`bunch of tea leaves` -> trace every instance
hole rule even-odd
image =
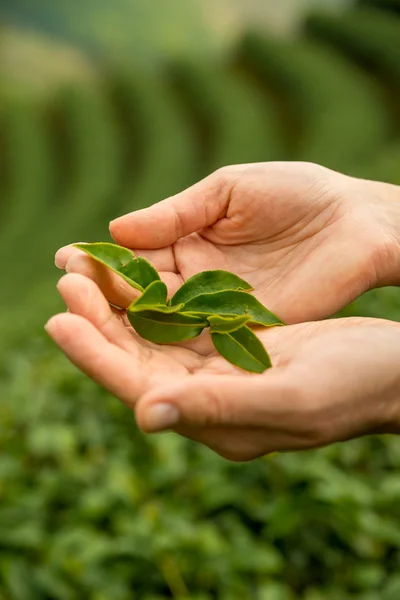
[[[153,266],[143,258],[135,256],[129,249],[110,243],[87,243],[74,245],[119,275],[130,285],[142,293],[126,310],[131,325],[142,338],[158,344],[167,344],[191,339],[199,336],[206,327],[210,329],[211,338],[216,349],[224,358],[234,365],[250,372],[260,373],[272,366],[269,355],[261,342],[252,330],[252,326],[270,327],[284,324],[277,316],[272,313],[250,294],[252,287],[245,281],[234,274],[223,270],[204,271],[193,276],[182,285],[172,298],[168,299],[166,286]]]

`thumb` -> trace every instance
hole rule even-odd
[[[184,426],[195,427],[235,426],[246,427],[265,427],[276,432],[286,432],[298,426],[301,411],[308,412],[300,399],[301,393],[288,380],[282,369],[259,376],[229,376],[212,375],[205,377],[192,376],[178,383],[165,384],[143,396],[136,405],[136,416],[139,427],[144,431],[150,433]],[[308,420],[311,416],[303,414],[302,419]]]
[[[170,245],[183,237],[212,225],[225,214],[229,203],[231,189],[237,175],[234,167],[221,169],[184,191],[147,208],[133,212],[118,218],[110,223],[110,231],[113,238],[120,245],[132,248],[151,249],[162,248]]]

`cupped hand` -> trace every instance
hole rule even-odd
[[[237,461],[246,461],[271,452],[307,449],[371,433],[400,431],[400,324],[374,319],[344,319],[295,325],[256,331],[271,355],[274,367],[260,375],[248,374],[232,366],[214,351],[207,333],[200,336],[201,343],[188,342],[185,346],[158,346],[139,338],[130,327],[123,312],[112,309],[96,284],[80,274],[68,274],[59,281],[59,290],[70,311],[51,318],[47,325],[47,332],[76,366],[119,398],[135,412],[139,426],[147,433],[169,429],[206,445],[225,458]]]
[[[399,221],[399,203],[391,201],[398,195],[398,189],[392,186],[350,178],[312,163],[265,163],[230,167],[221,169],[182,193],[143,210],[131,213],[112,222],[110,228],[114,240],[144,256],[158,269],[172,294],[186,279],[203,270],[222,269],[234,272],[254,286],[254,294],[270,309],[288,323],[296,323],[324,318],[333,314],[368,289],[392,283],[392,273],[400,273],[398,245],[396,241],[393,221]],[[77,272],[93,278],[112,304],[127,307],[135,293],[127,284],[69,245],[57,253],[56,264],[69,272]]]

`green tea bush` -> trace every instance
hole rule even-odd
[[[33,225],[37,214],[51,199],[54,192],[54,169],[50,133],[45,126],[43,118],[44,107],[30,99],[8,103],[4,102],[0,120],[2,147],[3,175],[2,196],[2,216],[0,226],[1,251],[0,256],[0,264],[3,272],[7,272],[10,279],[7,286],[1,286],[0,305],[4,305],[13,300],[12,289],[18,280],[18,268],[26,258],[26,248],[20,246],[27,243],[29,239],[32,245],[36,240]]]
[[[27,98],[23,100],[15,100],[11,102],[4,101],[0,117],[0,124],[2,135],[2,148],[3,176],[6,184],[3,188],[4,218],[0,225],[0,233],[4,242],[14,241],[21,233],[25,233],[32,219],[43,204],[51,198],[52,184],[54,177],[50,136],[43,119],[44,107],[32,99]]]
[[[46,225],[59,222],[59,242],[64,243],[70,242],[72,236],[82,234],[86,231],[90,235],[95,235],[104,228],[104,222],[115,204],[119,182],[122,175],[122,166],[123,140],[115,123],[113,110],[105,91],[101,85],[77,85],[61,90],[54,100],[54,134],[57,146],[56,150],[60,169],[60,190],[51,207]],[[56,242],[54,233],[51,238]]]
[[[107,231],[106,216],[115,202],[114,196],[120,177],[120,142],[110,115],[109,107],[100,92],[94,88],[76,87],[64,91],[54,100],[57,120],[46,120],[52,124],[52,153],[43,158],[43,171],[42,180],[54,184],[51,197],[45,195],[42,188],[31,190],[29,178],[21,185],[20,200],[33,208],[36,195],[42,194],[26,225],[25,239],[16,239],[3,268],[11,275],[5,301],[11,303],[18,298],[21,310],[29,311],[32,323],[43,317],[42,306],[51,311],[49,299],[49,284],[55,285],[56,273],[49,263],[49,259],[57,248],[78,236],[103,235]],[[27,149],[26,161],[34,170],[35,178],[41,176],[36,164],[38,160],[33,146]],[[25,175],[15,154],[13,165],[16,180],[24,179]],[[41,140],[46,129],[44,120],[38,128],[37,140]],[[53,169],[52,176],[46,178],[50,165]],[[32,250],[27,261],[27,243]],[[53,306],[57,307],[57,298],[53,295]],[[18,211],[25,214],[21,206]]]
[[[344,52],[346,56],[358,59],[361,65],[370,68],[396,95],[394,102],[398,111],[400,88],[400,19],[372,9],[364,8],[357,8],[338,16],[328,15],[323,13],[311,15],[306,21],[305,30],[315,38],[328,42]]]
[[[363,439],[317,451],[271,457],[240,466],[216,457],[208,450],[170,433],[148,438],[136,430],[130,412],[82,376],[43,339],[31,339],[22,353],[9,355],[1,367],[0,441],[2,449],[0,457],[1,502],[0,507],[0,592],[5,599],[136,599],[170,598],[283,600],[395,599],[390,590],[399,588],[400,538],[398,527],[400,492],[398,477],[400,446],[398,437]]]
[[[57,274],[49,259],[58,247],[78,237],[103,236],[107,231],[107,218],[112,210],[116,211],[115,196],[121,175],[121,144],[112,117],[112,112],[105,96],[99,88],[80,86],[63,90],[48,104],[47,108],[40,111],[35,106],[10,104],[7,114],[11,115],[2,130],[10,174],[7,179],[9,190],[6,199],[10,204],[9,215],[4,217],[4,233],[0,234],[4,249],[2,253],[2,268],[7,274],[7,286],[2,286],[2,304],[8,307],[16,302],[21,315],[29,314],[28,325],[34,326],[58,307],[58,300],[53,290]],[[4,316],[3,343],[18,336],[18,331],[13,331],[13,321]]]
[[[360,167],[353,172],[354,176],[391,183],[396,185],[400,185],[400,140],[386,147],[382,152],[377,153],[373,161]]]
[[[358,4],[362,6],[367,6],[375,9],[384,10],[390,11],[400,15],[400,0],[358,0]]]
[[[258,72],[260,76],[271,82],[280,95],[285,98],[289,111],[297,117],[299,130],[297,144],[292,157],[301,160],[315,161],[335,169],[346,170],[367,160],[370,155],[388,139],[390,132],[390,123],[389,114],[381,99],[380,94],[368,77],[333,51],[321,45],[304,41],[292,44],[251,31],[244,37],[241,50],[242,60]]]
[[[196,142],[184,117],[178,109],[163,73],[122,71],[108,73],[107,79],[110,92],[121,128],[125,137],[125,175],[122,181],[122,188],[119,193],[119,212],[124,212],[144,207],[180,191],[196,181],[198,172],[198,165],[196,159]]]
[[[186,62],[182,61],[170,66],[169,71],[178,102],[189,115],[193,126],[199,140],[199,161],[204,175],[225,165],[283,159],[284,154],[276,108],[271,100],[252,82],[241,74],[233,72],[226,66],[214,67],[196,62]]]

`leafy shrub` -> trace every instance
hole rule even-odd
[[[286,100],[289,112],[297,117],[299,131],[296,148],[293,153],[293,158],[318,162],[335,169],[348,170],[353,165],[362,163],[370,156],[373,149],[382,145],[389,137],[389,116],[377,90],[368,78],[359,70],[344,60],[334,51],[317,44],[305,41],[292,44],[251,31],[244,37],[242,45],[242,59],[270,82]]]
[[[85,231],[90,235],[95,235],[104,228],[104,222],[115,204],[116,194],[122,174],[123,141],[115,122],[113,110],[103,85],[82,85],[62,89],[54,101],[54,113],[55,135],[57,139],[59,166],[65,172],[61,174],[63,184],[58,197],[54,201],[54,214],[50,213],[50,218],[60,220],[59,231],[62,243],[70,242],[72,236],[81,234]]]
[[[22,112],[18,105],[9,109],[16,121],[9,120],[10,129],[14,134],[14,147],[10,144],[9,168],[12,172],[10,187],[11,214],[5,216],[5,233],[2,237],[6,250],[2,265],[9,278],[8,285],[3,293],[5,305],[19,300],[20,313],[28,312],[31,326],[43,320],[44,313],[48,316],[59,305],[53,290],[49,296],[49,284],[55,285],[56,271],[49,260],[56,248],[77,236],[105,235],[108,210],[115,201],[114,196],[120,176],[120,143],[110,115],[110,107],[98,89],[80,86],[73,89],[64,90],[53,102],[53,111],[41,112],[33,112],[34,106],[24,107]],[[19,215],[20,235],[16,235],[13,224]],[[57,119],[50,119],[49,114],[54,114],[54,107]],[[13,336],[11,324],[5,328]],[[30,254],[27,260],[27,246]]]
[[[395,584],[400,562],[398,462],[400,458],[400,445],[397,437],[372,437],[314,452],[283,455],[239,465],[222,460],[208,450],[169,433],[147,438],[135,429],[130,412],[82,376],[43,339],[38,338],[2,363],[0,422],[0,477],[2,481],[0,511],[0,590],[6,598],[108,599],[112,598],[181,598],[187,588],[189,597],[208,599],[271,598],[316,600],[320,598],[386,598],[382,590]]]
[[[149,205],[183,189],[196,181],[198,170],[196,159],[195,141],[183,115],[179,111],[162,72],[152,72],[124,71],[110,71],[107,77],[108,87],[115,106],[117,117],[126,139],[125,172],[123,187],[119,194],[120,201],[119,210],[124,212]]]
[[[199,161],[203,173],[207,174],[217,168],[228,165],[281,159],[284,155],[276,109],[271,100],[250,80],[240,73],[233,72],[225,66],[214,67],[196,62],[182,62],[170,66],[169,72],[178,101],[189,115],[199,140]]]
[[[400,163],[400,142],[398,141],[390,145],[380,152],[378,152],[374,159],[369,163],[364,165],[353,171],[354,176],[400,185],[400,171],[399,167]]]
[[[0,305],[4,305],[13,300],[13,287],[18,280],[18,268],[26,257],[26,248],[19,248],[20,243],[26,243],[27,238],[35,242],[34,231],[32,224],[36,216],[49,201],[54,190],[54,166],[52,158],[50,133],[43,125],[43,107],[31,99],[26,99],[3,105],[1,117],[2,158],[4,162],[2,188],[2,216],[0,228],[1,244],[0,264],[3,272],[7,273],[10,279],[8,286],[1,286]]]
[[[356,58],[360,65],[372,71],[392,92],[394,96],[393,103],[399,117],[400,75],[400,19],[372,9],[364,8],[358,8],[338,16],[319,14],[310,15],[306,23],[306,31],[315,38],[328,42],[344,52],[347,57]]]
[[[393,12],[400,15],[400,0],[359,0],[358,3],[362,6],[366,6],[381,10],[385,10]]]

